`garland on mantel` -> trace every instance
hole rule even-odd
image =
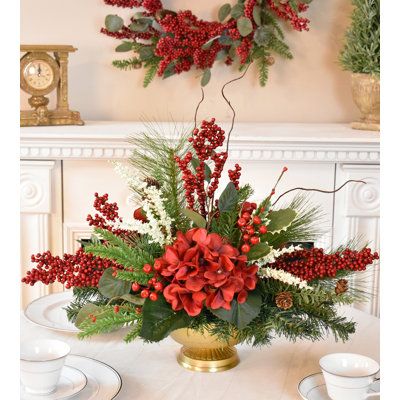
[[[117,53],[133,51],[133,57],[113,61],[114,66],[124,70],[142,68],[147,68],[144,80],[144,87],[148,86],[155,76],[165,78],[188,71],[194,68],[202,71],[201,86],[207,85],[211,77],[211,69],[216,61],[221,61],[228,66],[235,63],[241,71],[255,61],[258,70],[260,86],[266,86],[269,68],[275,61],[273,53],[288,59],[294,58],[284,39],[281,21],[288,22],[297,31],[309,30],[309,20],[299,15],[307,10],[312,0],[237,0],[233,5],[226,3],[220,7],[217,21],[206,21],[199,18],[190,10],[173,11],[165,8],[161,0],[103,0],[108,5],[126,8],[140,9],[131,17],[128,26],[119,15],[107,15],[102,33],[123,41],[116,48]]]

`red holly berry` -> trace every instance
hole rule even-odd
[[[257,209],[257,204],[253,202],[254,203],[251,203],[252,210],[253,208],[254,210]]]
[[[147,274],[149,274],[152,270],[152,266],[149,264],[145,264],[143,267],[143,271]]]
[[[283,172],[285,172],[289,169],[285,166],[282,171]]]
[[[255,236],[252,236],[250,239],[251,244],[255,245],[255,244],[259,243],[260,240],[259,237]]]
[[[243,244],[241,247],[242,254],[243,253],[248,253],[250,250],[251,249],[249,245],[247,244]]]
[[[249,226],[246,228],[246,232],[250,235],[254,235],[255,231],[254,226],[250,225],[252,226]]]
[[[93,316],[91,319],[94,324],[96,321],[96,316]]]
[[[157,293],[153,292],[151,293],[150,293],[149,297],[151,301],[155,301],[159,298],[158,297]]]
[[[115,305],[114,308],[114,313],[119,313],[120,309],[120,306],[119,305]]]
[[[134,219],[144,222],[147,222],[147,219],[143,212],[142,208],[138,208],[134,211],[133,215]]]
[[[143,313],[142,312],[142,307],[136,306],[135,308],[135,312],[139,314]]]
[[[163,289],[163,284],[160,282],[156,282],[154,285],[155,290],[158,291],[162,291]]]
[[[244,227],[247,223],[247,221],[243,218],[239,218],[237,222],[238,226],[240,227]]]
[[[150,292],[149,291],[148,289],[143,289],[140,294],[140,295],[142,298],[146,298],[149,297]]]
[[[253,219],[253,223],[257,225],[259,225],[261,222],[261,218],[258,216],[254,216]]]
[[[266,226],[265,225],[261,225],[259,228],[259,232],[262,234],[268,233],[267,232],[268,230]]]
[[[136,282],[135,281],[132,285],[132,291],[133,291],[135,292],[140,290],[140,285]]]
[[[250,236],[249,234],[248,234],[244,234],[243,236],[243,240],[247,242],[248,240],[249,242]]]
[[[247,221],[249,221],[251,217],[251,216],[249,212],[245,212],[243,213],[242,214],[242,218],[243,218]]]

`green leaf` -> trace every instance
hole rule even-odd
[[[208,68],[204,70],[201,80],[201,85],[202,87],[206,86],[209,82],[211,77],[211,70]]]
[[[212,172],[210,168],[206,163],[204,168],[205,170],[205,180],[209,183],[211,179],[211,176]],[[197,158],[192,158],[191,163],[195,170],[199,165],[201,164]]]
[[[166,302],[164,297],[160,296],[157,301],[152,301],[147,298],[142,309],[143,321],[140,336],[145,339],[150,341],[157,342],[165,338],[174,330],[186,327],[189,325],[190,319],[187,313],[182,310],[178,312],[173,311],[170,304]]]
[[[153,48],[148,46],[143,46],[145,47],[141,47],[138,53],[139,53],[140,59],[144,61],[148,60],[154,57],[154,55]]]
[[[219,10],[218,14],[218,18],[221,23],[230,13],[232,8],[231,5],[232,4],[227,3],[223,5],[222,5]]]
[[[115,51],[118,52],[126,52],[132,50],[133,44],[132,42],[124,41],[123,43],[116,47]]]
[[[175,74],[176,74],[175,67],[175,62],[174,64],[173,62],[168,65],[163,74],[163,79],[165,79]]]
[[[104,271],[101,277],[98,284],[99,292],[104,296],[108,298],[119,297],[129,293],[130,292],[131,284],[129,281],[124,281],[116,278],[112,276],[113,272],[113,268],[109,268]]]
[[[123,26],[124,25],[123,20],[122,18],[117,15],[107,15],[105,19],[105,25],[107,30],[111,32],[116,32],[120,30]]]
[[[207,50],[210,49],[214,41],[218,39],[221,36],[217,36],[215,37],[214,37],[209,40],[201,46],[202,51],[203,50]]]
[[[151,24],[152,22],[152,20],[147,18],[141,18],[136,20],[129,25],[129,29],[132,31],[137,32],[145,32]]]
[[[205,228],[206,226],[206,221],[203,217],[203,216],[192,210],[186,208],[182,210],[182,213],[191,220],[199,227],[201,228]]]
[[[240,17],[237,22],[237,27],[241,35],[241,36],[245,37],[247,36],[253,31],[253,27],[252,22],[249,18],[245,17]]]
[[[256,5],[253,9],[253,18],[255,22],[258,26],[261,26],[262,23],[261,18],[261,7],[258,5]]]
[[[121,297],[122,299],[134,304],[139,305],[143,305],[145,300],[145,299],[139,296],[137,296],[133,295],[129,293],[122,296]]]
[[[266,27],[265,26],[261,26],[257,28],[254,34],[254,40],[256,43],[257,44],[261,46],[265,46],[268,45],[271,35],[271,34],[270,30]]]
[[[238,192],[235,187],[235,185],[231,182],[229,182],[222,193],[221,194],[218,201],[218,207],[220,211],[221,212],[225,212],[230,211],[234,208],[238,201]]]
[[[287,209],[283,209],[275,211],[271,211],[267,216],[270,221],[268,225],[268,229],[269,233],[278,233],[288,228],[296,217],[298,212],[290,208],[285,208]]]
[[[237,19],[242,16],[244,15],[244,5],[239,3],[232,7],[231,14],[232,18]]]
[[[259,243],[253,246],[252,246],[250,250],[247,254],[248,261],[257,260],[268,255],[271,250],[271,248],[268,244],[264,243]]]
[[[223,308],[215,309],[217,310],[210,309],[211,312],[219,318],[223,320],[231,323],[235,325],[238,329],[242,329],[252,321],[260,312],[262,301],[261,293],[257,289],[248,293],[248,297],[245,303],[239,304],[236,299],[232,300],[231,305],[231,309],[227,310]]]
[[[76,316],[75,325],[78,329],[80,325],[80,324],[86,320],[88,318],[89,314],[94,314],[102,308],[92,303],[86,303],[80,310]]]
[[[228,46],[228,45],[232,45],[233,41],[231,37],[225,35],[221,35],[223,36],[220,36],[218,40],[220,44]]]

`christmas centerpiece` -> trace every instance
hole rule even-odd
[[[147,69],[144,81],[145,88],[157,76],[165,78],[188,71],[194,68],[202,72],[201,84],[205,86],[210,80],[212,67],[217,60],[228,66],[235,64],[241,71],[254,61],[258,67],[260,85],[265,86],[268,78],[269,67],[274,64],[274,53],[288,59],[293,57],[289,47],[286,43],[282,23],[287,22],[294,29],[298,31],[308,30],[309,20],[301,15],[307,10],[312,0],[238,0],[223,4],[218,10],[218,20],[210,21],[202,20],[190,10],[176,11],[165,8],[161,0],[103,0],[109,5],[137,10],[126,24],[120,16],[111,14],[106,17],[105,26],[100,32],[123,41],[115,48],[116,52],[133,52],[133,57],[113,61],[113,65],[124,70],[143,67]]]
[[[291,340],[299,339],[320,340],[327,332],[344,341],[355,331],[355,323],[338,314],[337,306],[363,300],[365,294],[352,284],[351,275],[363,271],[379,257],[367,247],[357,249],[344,245],[337,249],[328,251],[310,246],[319,236],[320,211],[300,194],[285,206],[283,202],[288,191],[277,196],[278,184],[288,170],[284,166],[276,183],[258,204],[252,201],[252,186],[241,182],[241,167],[236,163],[228,172],[229,183],[220,187],[229,152],[230,130],[227,134],[213,119],[203,121],[189,134],[174,138],[167,138],[153,131],[134,137],[132,141],[134,148],[130,162],[133,168],[116,163],[115,168],[126,180],[136,207],[131,218],[122,218],[115,203],[109,202],[108,195],[95,194],[94,207],[98,213],[88,216],[88,223],[95,229],[92,238],[83,242],[76,254],[65,254],[62,258],[47,252],[31,256],[36,265],[22,280],[27,284],[61,282],[68,288],[73,288],[74,299],[66,310],[68,316],[80,329],[79,337],[83,338],[125,327],[127,343],[138,337],[147,342],[158,342],[170,335],[183,346],[178,360],[184,367],[200,371],[219,371],[233,367],[239,361],[233,345],[244,342],[257,346],[269,344],[274,336],[283,336]]]

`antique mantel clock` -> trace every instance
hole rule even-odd
[[[28,101],[33,110],[21,110],[20,115],[20,126],[26,126],[51,125],[83,125],[79,112],[70,110],[68,102],[68,54],[77,50],[74,46],[64,45],[20,45],[20,51],[25,53],[20,60],[20,86],[22,90],[31,95]],[[49,99],[45,96],[55,90],[57,91],[56,109],[48,110]]]

